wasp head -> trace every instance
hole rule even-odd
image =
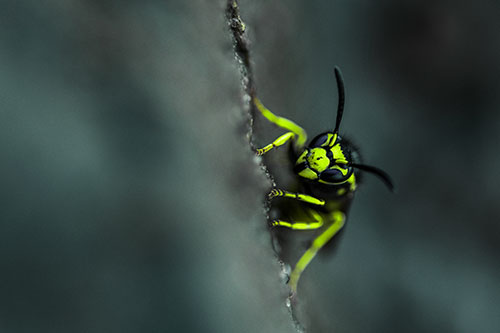
[[[342,143],[342,139],[334,132],[327,132],[319,135],[311,141],[309,145],[300,155],[296,161],[294,168],[294,172],[300,177],[306,179],[329,185],[338,185],[347,183],[351,183],[354,190],[354,176],[353,169],[350,165],[350,153]]]
[[[338,134],[343,115],[345,98],[343,78],[339,68],[335,67],[335,73],[338,91],[338,103],[335,127],[333,131],[326,132],[316,136],[300,154],[295,163],[294,172],[303,179],[329,185],[341,185],[348,186],[350,191],[354,191],[356,187],[354,168],[371,173],[379,177],[388,187],[393,192],[394,186],[389,176],[382,170],[372,166],[361,164],[351,159],[351,150],[354,156],[356,151],[347,141],[343,141]]]

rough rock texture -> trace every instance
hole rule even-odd
[[[293,332],[284,303],[286,291],[279,278],[280,268],[273,253],[262,206],[263,194],[269,185],[251,151],[246,138],[239,74],[224,16],[225,1],[98,1],[4,1],[1,6],[0,103],[0,130],[2,193],[0,245],[0,332]]]
[[[240,78],[224,16],[225,1],[151,1],[74,0],[24,1],[4,0],[0,5],[0,169],[1,180],[0,269],[0,332],[294,332],[284,301],[288,293],[279,278],[280,268],[271,247],[261,200],[269,185],[247,143]],[[299,287],[301,322],[312,332],[495,332],[499,326],[500,278],[499,179],[499,68],[498,5],[493,1],[450,3],[439,1],[286,1],[241,0],[241,13],[247,24],[259,98],[276,113],[294,119],[312,135],[333,126],[336,103],[334,64],[342,68],[346,85],[346,109],[341,130],[361,147],[366,162],[386,169],[394,178],[400,191],[394,197],[379,182],[367,176],[354,201],[342,242],[334,256],[320,255],[303,274]],[[256,118],[255,141],[261,146],[282,132]],[[280,156],[265,159],[278,182],[287,179],[278,169]]]

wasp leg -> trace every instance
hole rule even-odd
[[[296,147],[303,147],[307,140],[307,134],[305,130],[301,127],[292,121],[283,117],[277,116],[264,106],[259,99],[255,97],[253,100],[255,105],[260,112],[267,120],[276,125],[282,128],[286,129],[290,131],[296,135]]]
[[[292,132],[287,132],[279,137],[274,141],[270,144],[262,148],[256,150],[258,156],[259,156],[263,155],[269,151],[274,148],[282,145],[289,141],[289,140],[294,138],[295,134]]]
[[[289,198],[301,201],[315,205],[321,206],[325,205],[325,201],[306,194],[298,193],[293,193],[288,191],[277,189],[273,189],[269,194],[267,198],[272,199],[276,197],[282,197]]]
[[[341,230],[345,223],[345,214],[339,211],[335,211],[332,215],[332,224],[322,233],[315,239],[309,249],[304,253],[295,266],[291,274],[289,284],[294,295],[297,289],[297,285],[300,277],[302,273],[315,256],[320,249],[329,241]]]
[[[302,222],[298,222],[294,221],[293,223],[291,222],[280,220],[273,220],[270,225],[275,226],[285,227],[296,230],[311,230],[318,229],[322,227],[324,223],[324,218],[320,214],[313,210],[309,210],[309,212],[312,216],[312,221]]]

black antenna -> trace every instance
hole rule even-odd
[[[336,78],[338,90],[338,105],[336,123],[334,131],[334,133],[338,133],[343,114],[345,97],[344,89],[344,85],[343,81],[342,74],[339,67],[335,66],[334,70]]]
[[[395,192],[395,187],[393,182],[389,175],[384,171],[378,168],[371,166],[368,165],[351,163],[351,166],[360,170],[372,173],[380,178],[384,184],[388,187],[391,192]]]

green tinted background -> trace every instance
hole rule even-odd
[[[225,21],[223,1],[3,1],[0,5],[0,149],[1,153],[0,332],[292,332],[284,304],[286,290],[279,278],[280,268],[272,252],[261,202],[268,184],[246,144],[239,75]],[[333,67],[341,66],[346,83],[346,108],[341,131],[361,147],[365,162],[386,169],[397,183],[398,193],[392,196],[379,181],[367,175],[356,197],[342,241],[334,256],[320,256],[306,271],[299,287],[303,323],[313,332],[495,332],[500,325],[500,267],[499,154],[500,5],[494,1],[353,1],[241,1],[241,14],[247,24],[259,96],[270,109],[303,125],[310,135],[333,128],[337,101]],[[264,145],[282,132],[256,119],[256,142]]]

